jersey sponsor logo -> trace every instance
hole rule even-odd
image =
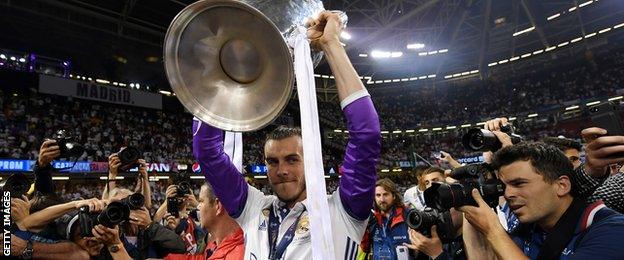
[[[260,231],[266,231],[267,229],[267,225],[266,220],[262,220],[262,221],[259,226],[258,229]]]

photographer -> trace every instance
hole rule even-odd
[[[377,181],[375,189],[375,205],[372,213],[360,247],[363,252],[367,255],[372,254],[372,259],[415,259],[404,244],[410,242],[406,220],[407,218],[407,211],[403,205],[401,196],[398,192],[395,183],[386,178]]]
[[[170,185],[166,191],[166,199],[154,216],[154,222],[161,222],[167,228],[174,231],[185,242],[187,253],[194,254],[202,252],[205,247],[205,242],[203,239],[206,234],[195,222],[195,221],[187,209],[187,207],[196,208],[199,203],[197,201],[192,193],[192,189],[190,189],[188,194],[184,194],[178,189],[179,185]],[[173,202],[173,206],[169,204]]]
[[[409,248],[422,253],[427,256],[427,259],[466,259],[463,248],[462,231],[462,214],[454,209],[449,209],[451,223],[444,224],[450,224],[449,237],[449,241],[442,241],[438,233],[438,225],[433,225],[430,230],[430,237],[411,228],[409,230],[410,244],[404,244]],[[427,188],[430,188],[434,182],[441,183],[452,183],[456,180],[445,176],[443,168],[431,167],[423,172],[422,178]],[[417,259],[422,259],[421,254]]]
[[[424,190],[426,189],[424,184],[422,181],[422,175],[425,170],[430,167],[424,166],[418,166],[414,169],[417,185],[414,186],[406,190],[403,197],[403,202],[406,208],[410,209],[414,208],[419,210],[423,210],[426,207],[423,194]]]
[[[574,140],[566,138],[560,137],[544,137],[541,141],[547,144],[552,145],[563,151],[566,156],[570,161],[573,165],[574,169],[576,169],[581,165],[580,154],[582,150],[582,145],[578,142]]]
[[[121,240],[129,254],[135,259],[154,258],[162,258],[171,253],[186,253],[186,248],[184,243],[180,237],[172,231],[159,224],[152,221],[149,211],[144,206],[139,209],[130,210],[129,221],[123,222],[120,226]],[[131,190],[116,188],[110,191],[111,200],[118,200],[121,198],[125,198],[132,194]]]
[[[151,190],[149,184],[149,174],[148,176],[146,161],[143,159],[137,159],[136,162],[126,162],[124,166],[118,153],[114,153],[109,156],[109,167],[108,182],[104,189],[102,196],[102,199],[107,199],[110,197],[109,192],[116,188],[116,178],[119,172],[120,167],[124,167],[128,168],[133,164],[138,165],[139,177],[137,178],[137,182],[135,190],[136,192],[140,191],[142,195],[146,198],[145,203],[146,208],[151,208]]]
[[[478,206],[464,206],[459,208],[464,214],[467,221],[482,237],[499,259],[550,259],[564,257],[571,259],[605,258],[614,259],[624,257],[619,239],[624,235],[624,216],[608,208],[601,201],[588,205],[583,199],[575,198],[570,177],[574,173],[573,166],[563,153],[555,147],[541,143],[526,142],[501,149],[493,156],[493,165],[498,171],[499,177],[506,186],[504,196],[514,213],[518,216],[521,226],[509,236],[498,220],[498,216],[485,202],[477,190],[473,190],[472,195]],[[467,245],[468,255],[479,254],[471,251],[479,249]],[[472,244],[468,240],[466,245]]]

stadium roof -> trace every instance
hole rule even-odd
[[[361,75],[381,79],[406,79],[424,77],[442,79],[444,75],[462,74],[487,76],[494,63],[515,58],[529,60],[527,54],[540,53],[531,58],[532,63],[552,59],[556,53],[543,51],[567,42],[578,50],[596,48],[607,43],[610,36],[622,40],[622,30],[613,30],[612,34],[590,38],[592,33],[624,23],[624,0],[516,0],[512,1],[478,0],[325,0],[326,9],[345,10],[350,18],[346,31],[351,37],[344,40],[350,57]],[[76,71],[97,77],[151,84],[163,89],[168,89],[162,64],[162,43],[167,27],[174,16],[193,0],[123,1],[75,0],[22,0],[0,2],[0,48],[29,52],[72,60]],[[329,75],[331,71],[325,64],[316,69],[318,74]]]

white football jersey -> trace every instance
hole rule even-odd
[[[244,231],[245,241],[245,259],[258,260],[264,260],[269,258],[270,250],[268,230],[269,222],[269,211],[272,207],[276,211],[274,216],[279,216],[278,210],[282,204],[275,195],[267,196],[252,186],[248,186],[248,194],[243,211],[236,220]],[[335,245],[335,259],[356,259],[358,248],[366,228],[368,220],[357,220],[348,214],[342,204],[338,190],[328,196],[329,212],[332,222],[333,241]],[[312,246],[309,228],[309,220],[304,206],[308,200],[297,203],[280,223],[279,232],[277,240],[279,243],[289,227],[296,221],[300,213],[304,211],[295,230],[295,236],[284,252],[281,259],[306,259],[312,259]]]

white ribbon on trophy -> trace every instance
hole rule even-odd
[[[298,27],[298,32],[293,38],[289,40],[289,44],[294,50],[294,63],[296,82],[300,109],[302,136],[304,159],[305,178],[307,190],[307,204],[308,216],[310,220],[310,228],[312,244],[313,259],[334,259],[334,245],[333,241],[331,220],[329,214],[326,214],[329,208],[327,199],[327,195],[322,157],[322,152],[315,83],[313,74],[314,68],[311,57],[310,44],[307,35],[307,30],[303,27]]]

